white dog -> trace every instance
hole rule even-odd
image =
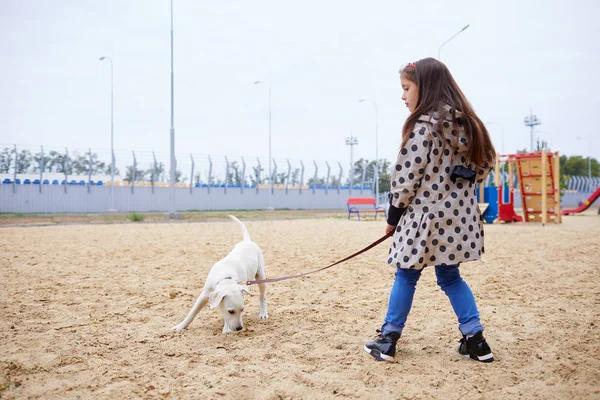
[[[256,279],[265,279],[264,259],[262,252],[258,245],[251,240],[247,228],[235,216],[229,216],[239,225],[242,231],[243,241],[238,243],[226,257],[214,264],[209,273],[203,290],[185,319],[172,329],[179,331],[185,329],[192,321],[198,313],[208,302],[211,309],[219,307],[224,317],[223,334],[243,330],[242,314],[244,310],[244,292],[249,293],[248,287],[238,283]],[[266,283],[258,284],[260,293],[260,319],[268,319],[266,297]]]

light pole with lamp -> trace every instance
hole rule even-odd
[[[592,192],[591,183],[591,143],[589,139],[590,138],[580,137],[575,138],[578,140],[587,141],[588,145],[588,191]]]
[[[469,24],[468,24],[455,34],[440,45],[438,49],[438,60],[442,59],[441,58],[441,51],[442,47],[453,39],[469,27]]]
[[[353,147],[358,144],[358,138],[352,135],[352,133],[351,132],[351,136],[345,138],[345,143],[350,146],[350,192],[351,194],[353,183],[354,172],[353,155]]]
[[[536,115],[532,114],[531,107],[530,110],[530,114],[524,118],[524,122],[525,126],[529,126],[530,128],[530,151],[533,152],[534,144],[534,126],[542,124],[541,123],[541,121]]]
[[[367,102],[371,104],[375,107],[375,148],[376,152],[375,169],[374,177],[375,183],[375,192],[376,204],[379,205],[379,168],[378,145],[378,108],[376,103],[363,98],[359,100],[360,103]]]
[[[109,212],[115,212],[116,210],[114,206],[114,177],[115,169],[114,146],[114,91],[113,68],[113,60],[109,57],[104,56],[99,58],[99,61],[108,60],[110,63],[111,89],[111,178],[110,195],[110,199]]]
[[[170,5],[171,11],[170,15],[171,21],[170,41],[171,57],[170,61],[171,69],[171,105],[170,146],[170,203],[169,218],[176,218],[175,201],[175,187],[176,171],[175,148],[175,139],[174,116],[174,85],[173,46],[173,0],[171,0]]]
[[[262,81],[255,81],[254,84],[264,84],[268,87],[269,105],[269,139],[268,137],[269,147],[268,151],[269,153],[269,204],[267,210],[273,210],[272,203],[273,182],[272,171],[271,141],[271,87],[270,83]]]

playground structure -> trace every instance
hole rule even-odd
[[[485,221],[489,223],[496,221],[501,222],[541,222],[543,226],[550,221],[556,223],[562,223],[562,215],[560,207],[560,165],[558,152],[554,153],[543,150],[541,152],[501,155],[497,159],[495,169],[495,186],[484,188],[480,185],[480,203],[487,205],[482,215]],[[517,174],[523,210],[523,215],[518,215],[514,208],[514,194],[515,190],[514,179],[515,168]],[[508,167],[508,182],[501,182],[501,163]],[[487,204],[483,199],[488,199]]]

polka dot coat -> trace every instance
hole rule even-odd
[[[479,259],[484,250],[484,233],[476,196],[476,185],[467,179],[459,178],[452,180],[450,175],[456,166],[467,167],[477,172],[477,181],[481,182],[491,170],[490,164],[480,167],[471,165],[465,157],[468,149],[468,142],[462,126],[454,127],[449,116],[443,122],[443,133],[436,132],[434,127],[438,124],[437,113],[419,117],[407,143],[401,148],[391,176],[391,204],[397,207],[406,209],[395,230],[387,262],[394,266],[407,269],[421,269],[427,266],[450,265]],[[458,111],[455,116],[461,117]]]

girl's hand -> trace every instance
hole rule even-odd
[[[385,231],[387,235],[388,234],[393,233],[393,232],[396,228],[396,226],[394,226],[387,224],[386,227]]]

